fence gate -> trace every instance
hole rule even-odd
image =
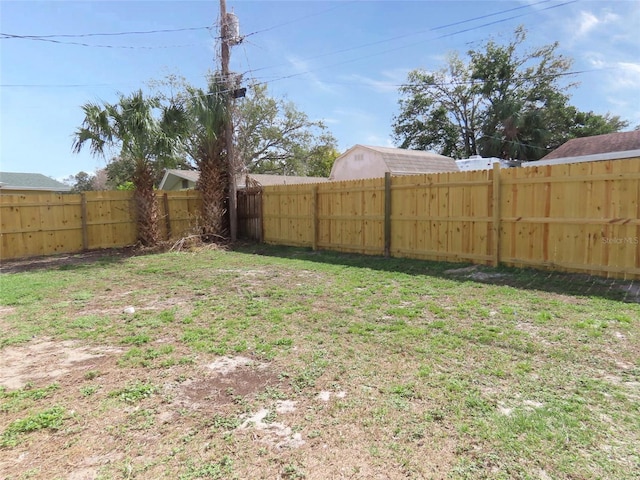
[[[262,205],[262,186],[252,186],[237,191],[238,236],[240,238],[257,241],[263,242]]]

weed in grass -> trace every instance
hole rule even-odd
[[[161,322],[166,324],[174,322],[176,319],[176,310],[177,309],[173,308],[171,309],[162,311],[158,316],[158,318]]]
[[[12,422],[7,427],[0,437],[0,447],[4,448],[16,446],[20,441],[23,434],[44,429],[51,429],[55,430],[61,427],[65,418],[66,413],[64,408],[60,406],[54,406],[54,407],[18,420]]]
[[[118,365],[122,367],[152,367],[155,365],[159,366],[163,368],[173,365],[178,362],[172,359],[173,358],[164,359],[158,363],[154,363],[154,360],[172,353],[175,348],[171,345],[163,345],[157,348],[151,348],[141,349],[137,347],[134,347],[127,351],[118,362]]]
[[[22,410],[28,407],[38,400],[48,397],[60,388],[57,382],[46,387],[34,389],[32,384],[27,384],[21,389],[13,391],[7,391],[4,387],[0,386],[0,412],[8,412]]]
[[[149,383],[144,383],[137,381],[128,385],[121,389],[110,392],[108,396],[116,398],[127,403],[136,403],[145,398],[149,397],[154,394],[157,390],[155,386]]]
[[[81,393],[83,397],[88,397],[96,393],[101,387],[102,386],[96,385],[90,385],[86,386],[80,387],[80,393]]]
[[[75,303],[79,304],[83,304],[87,302],[89,300],[93,298],[94,294],[91,292],[83,290],[80,290],[72,293],[71,298]]]
[[[271,386],[267,386],[264,391],[256,397],[260,400],[265,400],[269,399],[278,400],[286,399],[287,395],[279,389]]]
[[[100,371],[96,370],[88,370],[84,375],[84,379],[87,380],[92,380],[96,378],[101,375]]]
[[[438,318],[447,318],[448,314],[446,310],[440,305],[434,303],[430,303],[427,308],[432,314]]]
[[[205,478],[214,480],[218,479],[229,478],[232,473],[233,462],[231,458],[225,455],[219,462],[210,462],[196,465],[192,462],[189,462],[186,472],[178,476],[179,480],[192,480],[201,478]]]
[[[132,336],[126,337],[122,340],[122,344],[139,345],[137,346],[142,345],[150,342],[151,340],[150,336],[147,334],[140,334]]]
[[[282,478],[288,480],[295,480],[302,479],[306,478],[306,474],[301,466],[294,463],[289,463],[283,467],[282,472]]]
[[[297,393],[305,389],[314,387],[317,379],[323,374],[328,362],[325,358],[326,353],[320,350],[313,353],[310,363],[297,375],[292,379],[291,384],[292,387]]]
[[[417,399],[421,397],[416,390],[415,384],[411,383],[407,384],[395,385],[391,387],[390,392],[395,395],[402,398],[407,399]]]
[[[241,423],[240,419],[236,416],[226,416],[219,414],[215,414],[207,424],[210,427],[216,430],[227,431],[233,430],[237,428]]]
[[[541,325],[547,324],[547,323],[551,321],[553,317],[551,313],[547,311],[541,311],[543,312],[538,312],[535,317],[535,323]]]
[[[128,415],[127,422],[126,426],[128,430],[141,431],[150,429],[155,423],[156,410],[150,409],[138,409],[140,410],[135,410]]]
[[[277,414],[275,410],[271,409],[270,409],[262,421],[265,423],[273,423],[275,422],[277,418]]]

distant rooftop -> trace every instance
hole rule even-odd
[[[70,191],[71,187],[55,180],[42,174],[36,173],[4,172],[0,172],[0,190],[34,190],[43,191],[66,192]]]
[[[576,157],[614,152],[620,152],[631,151],[640,149],[640,129],[635,131],[621,132],[571,139],[541,159],[542,160],[549,160],[570,157]]]

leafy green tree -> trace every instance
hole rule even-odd
[[[71,193],[79,193],[94,190],[94,176],[84,171],[81,171],[76,174],[70,176],[63,181],[71,186]]]
[[[327,167],[319,168],[323,161],[331,163],[326,154],[336,149],[336,140],[327,130],[326,126],[321,122],[310,121],[305,113],[299,111],[293,103],[275,99],[267,95],[266,86],[255,85],[250,90],[250,95],[238,102],[234,117],[236,141],[236,154],[247,172],[287,175],[311,175],[311,172],[327,172]]]
[[[570,106],[569,113],[570,117],[569,126],[569,135],[573,138],[592,136],[617,132],[629,126],[629,122],[621,119],[619,116],[615,116],[608,113],[604,115],[599,115],[592,112],[581,112]]]
[[[573,61],[557,53],[558,42],[529,50],[525,50],[526,31],[520,26],[515,32],[513,39],[504,46],[490,40],[478,49],[470,50],[466,62],[456,54],[450,55],[445,67],[435,72],[429,72],[419,69],[409,73],[407,85],[400,88],[400,114],[394,118],[393,128],[395,141],[402,147],[424,150],[432,149],[449,156],[461,158],[477,154],[487,157],[518,158],[524,160],[539,159],[571,138],[618,131],[629,124],[616,116],[580,112],[570,105],[568,92],[575,84],[563,84],[564,77],[568,76]]]
[[[158,210],[154,190],[154,168],[155,164],[173,156],[176,143],[176,130],[182,120],[181,111],[173,106],[163,106],[157,97],[147,97],[139,90],[127,96],[121,94],[118,102],[114,104],[106,103],[102,104],[88,103],[82,106],[85,117],[82,124],[74,133],[73,151],[79,153],[86,144],[93,155],[104,156],[108,149],[119,150],[119,157],[131,162],[134,166],[132,180],[135,187],[134,198],[139,240],[144,246],[153,246],[159,241]]]
[[[335,147],[333,143],[333,138],[324,142],[322,142],[311,151],[307,163],[307,175],[314,177],[329,177],[331,170],[336,159],[340,156],[340,152]]]
[[[116,190],[120,186],[128,183],[132,184],[135,168],[135,163],[132,158],[114,157],[107,163],[105,168],[110,186],[111,184]]]
[[[478,148],[480,154],[487,157],[516,158],[524,160],[533,160],[543,157],[548,151],[552,132],[557,131],[557,121],[567,107],[568,98],[566,91],[570,86],[562,86],[561,81],[572,65],[572,61],[556,52],[558,46],[557,42],[528,51],[521,51],[527,35],[525,29],[519,26],[512,41],[505,45],[500,45],[491,39],[479,50],[471,50],[469,54],[473,80],[480,80],[480,92],[487,106],[483,113],[483,119]]]
[[[479,115],[483,100],[476,82],[472,81],[472,72],[470,66],[465,64],[456,53],[448,55],[447,66],[435,72],[430,72],[420,69],[409,72],[407,84],[400,88],[400,92],[403,96],[400,101],[401,113],[395,120],[394,135],[401,148],[421,150],[434,149],[447,156],[462,157],[477,154],[476,140],[479,129]]]

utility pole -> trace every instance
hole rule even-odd
[[[226,93],[225,100],[226,104],[227,120],[225,127],[225,136],[229,181],[229,199],[228,204],[230,223],[230,235],[232,243],[237,240],[237,196],[236,173],[236,163],[234,154],[233,135],[233,94],[235,87],[234,83],[229,71],[230,49],[230,43],[235,40],[232,39],[226,9],[226,0],[220,0],[221,44],[221,69],[222,77],[226,87]]]

